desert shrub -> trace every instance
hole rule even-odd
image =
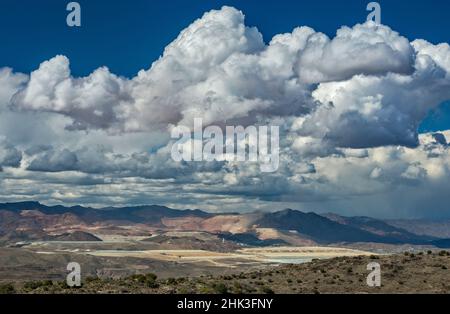
[[[228,293],[228,289],[226,285],[223,283],[216,283],[218,284],[214,284],[213,287],[214,291],[219,294],[226,294]]]
[[[88,276],[90,277],[86,277],[85,280],[86,283],[91,283],[100,279],[98,277]]]
[[[449,253],[448,252],[443,250],[444,251],[441,251],[439,252],[439,256],[447,256]]]
[[[43,280],[45,281],[41,281],[41,286],[46,287],[53,286],[53,282],[50,280]]]
[[[35,290],[42,286],[41,282],[37,281],[28,281],[30,282],[25,282],[24,285],[24,289],[29,290]]]
[[[261,291],[265,294],[274,294],[274,292],[271,288],[267,287],[262,287]]]
[[[244,287],[238,282],[234,282],[233,287],[233,293],[238,294],[243,294],[244,292]]]
[[[155,281],[157,279],[157,275],[156,275],[152,273],[149,273],[145,275],[145,276],[147,280]]]
[[[166,282],[168,283],[166,284],[172,285],[177,284],[177,279],[173,278],[168,278]]]
[[[190,288],[186,287],[180,287],[182,288],[178,289],[178,293],[183,294],[192,294],[193,292]],[[207,293],[211,293],[209,292],[204,292]],[[200,292],[202,293],[201,290]]]
[[[210,294],[214,293],[214,290],[210,287],[204,285],[200,285],[202,286],[198,287],[198,292],[201,294]],[[186,294],[185,292],[184,294]]]
[[[431,249],[430,251],[429,249],[427,252],[428,255],[431,255],[432,253]]]
[[[156,288],[159,286],[156,281],[158,276],[152,273],[149,273],[145,275],[141,274],[136,274],[131,276],[130,279],[136,282],[143,284],[148,287],[151,288]]]
[[[156,288],[160,286],[156,283],[157,277],[155,274],[151,273],[150,273],[146,275],[145,276],[145,283],[147,287],[152,288]]]
[[[130,277],[130,279],[136,282],[143,283],[145,283],[146,279],[145,275],[139,274],[135,274]]]
[[[11,284],[1,284],[0,287],[0,294],[13,294],[15,293],[15,289],[13,285]]]
[[[159,284],[153,281],[148,281],[147,283],[146,281],[146,286],[149,288],[158,288],[159,286]]]
[[[58,281],[56,285],[60,288],[62,289],[66,289],[70,288],[67,284],[66,280],[62,280],[64,281]]]

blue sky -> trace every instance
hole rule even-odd
[[[276,34],[290,32],[296,26],[307,25],[330,36],[342,25],[352,25],[364,21],[367,14],[365,7],[369,1],[359,0],[334,1],[328,0],[304,1],[281,0],[275,1],[243,0],[239,1],[207,0],[175,0],[169,1],[151,0],[115,1],[99,0],[80,0],[82,11],[82,28],[68,28],[65,24],[66,14],[65,7],[69,1],[53,0],[30,1],[26,0],[2,0],[0,4],[0,36],[3,42],[0,52],[0,67],[5,66],[13,67],[15,71],[27,73],[35,69],[43,60],[47,60],[58,54],[65,54],[71,61],[71,71],[75,76],[87,75],[100,66],[108,66],[113,73],[129,77],[134,76],[139,70],[148,68],[161,54],[165,46],[175,38],[180,31],[205,12],[223,5],[231,5],[244,11],[248,25],[257,26],[267,42]],[[382,22],[410,39],[425,38],[432,43],[449,42],[450,20],[447,15],[450,10],[450,2],[441,0],[420,0],[406,1],[379,1],[382,7]],[[435,131],[450,128],[450,106],[447,102],[438,110],[431,113],[421,127],[421,131]]]

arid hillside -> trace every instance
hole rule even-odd
[[[400,255],[384,256],[367,256],[343,257],[326,260],[314,260],[313,262],[299,265],[289,265],[274,267],[258,271],[240,272],[219,276],[207,276],[158,279],[158,274],[152,273],[132,276],[121,279],[102,279],[91,277],[85,279],[82,287],[76,289],[67,287],[63,281],[43,281],[14,284],[5,283],[0,286],[0,290],[4,293],[127,293],[185,294],[234,293],[256,294],[265,293],[310,294],[323,293],[327,294],[344,293],[450,293],[450,252],[442,251],[437,253],[427,252],[416,254],[405,253]],[[369,273],[366,266],[373,261],[381,265],[381,287],[369,287],[366,283],[366,279]]]

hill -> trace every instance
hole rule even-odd
[[[422,233],[415,233],[414,228],[403,223],[408,230],[401,227],[399,222],[392,222],[374,219],[369,217],[347,217],[330,214],[321,215],[289,209],[276,212],[241,214],[208,213],[200,210],[178,210],[156,205],[98,209],[79,206],[70,207],[58,206],[47,206],[34,202],[0,204],[0,243],[6,244],[22,241],[48,241],[52,240],[69,241],[98,241],[105,237],[149,237],[154,234],[158,235],[169,232],[203,232],[215,235],[221,239],[241,245],[256,246],[287,245],[327,245],[335,243],[376,243],[398,245],[402,244],[421,245],[438,245],[442,247],[448,243],[441,238]],[[173,239],[173,242],[180,242],[180,239]],[[201,242],[195,240],[197,245]]]
[[[450,293],[450,253],[444,251],[437,253],[404,254],[400,255],[343,257],[326,260],[315,260],[310,263],[295,265],[285,265],[257,271],[244,271],[231,274],[218,276],[210,275],[194,277],[185,277],[158,279],[158,274],[151,273],[134,275],[129,277],[118,279],[103,279],[96,277],[89,277],[85,279],[81,288],[75,289],[68,288],[63,281],[43,281],[19,283],[6,283],[0,284],[0,292],[9,293],[74,293],[78,294],[93,293],[124,293],[133,294],[138,293],[151,294],[243,294],[301,294],[372,293],[376,294],[385,293],[442,293],[446,294]],[[381,287],[370,287],[365,283],[368,274],[367,265],[372,262],[376,262],[382,265],[382,276]]]

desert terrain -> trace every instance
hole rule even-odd
[[[346,217],[330,214],[305,213],[289,209],[271,213],[229,214],[214,214],[196,210],[176,210],[161,206],[149,206],[97,209],[81,207],[47,206],[33,202],[0,204],[0,280],[2,292],[53,293],[192,293],[228,292],[237,293],[293,293],[374,292],[363,288],[368,260],[381,260],[388,273],[383,275],[394,280],[378,292],[414,292],[413,284],[417,284],[416,292],[448,292],[448,257],[445,248],[447,244],[445,229],[447,222],[426,224],[421,220],[416,229],[410,224],[408,230],[398,227],[406,222],[395,221],[395,225],[388,222],[367,217]],[[83,287],[74,291],[63,286],[68,273],[66,267],[69,262],[78,262],[81,267]],[[416,279],[407,278],[406,266],[418,272]],[[392,286],[394,281],[400,286]]]
[[[222,294],[226,293],[237,294],[317,294],[356,293],[360,294],[401,293],[421,293],[446,294],[450,293],[450,253],[446,251],[434,253],[430,251],[416,254],[409,253],[394,255],[385,255],[381,256],[373,255],[345,256],[328,259],[315,259],[310,262],[296,265],[290,264],[266,267],[262,269],[248,271],[242,270],[220,275],[204,274],[196,276],[161,278],[155,273],[138,274],[126,277],[113,279],[104,279],[97,277],[86,277],[81,288],[69,288],[64,281],[57,281],[53,280],[7,283],[0,284],[0,292],[7,293],[54,293],[75,294],[94,293],[107,294],[116,293],[127,294],[140,293],[163,294]],[[373,261],[381,264],[381,287],[370,287],[365,283],[368,272],[366,266]]]

